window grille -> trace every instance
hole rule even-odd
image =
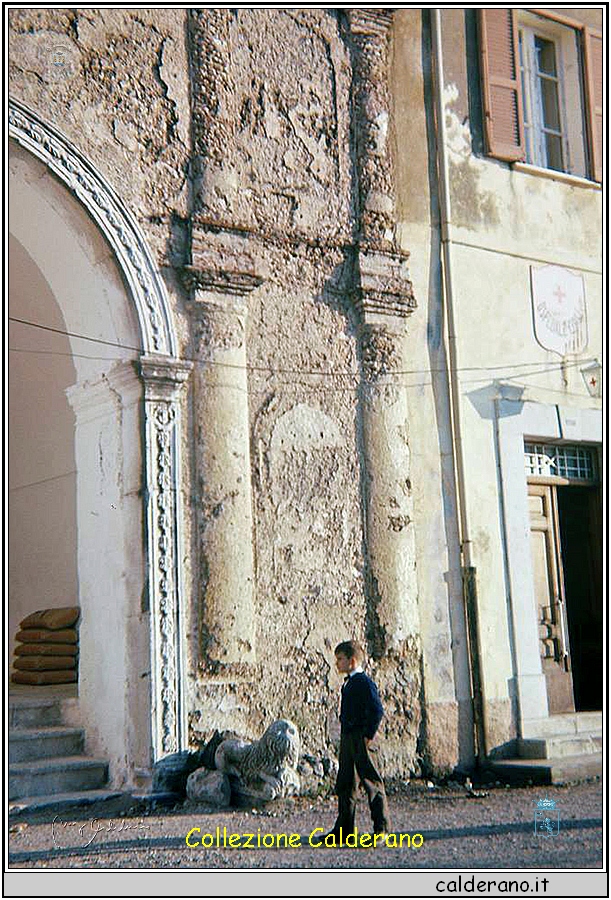
[[[526,474],[530,476],[558,476],[566,478],[591,481],[595,479],[594,451],[590,448],[566,445],[554,445],[525,443],[525,464]]]

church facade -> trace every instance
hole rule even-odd
[[[80,606],[78,684],[66,714],[86,729],[88,750],[109,760],[113,785],[147,785],[154,760],[227,729],[255,738],[277,717],[298,725],[304,752],[325,756],[337,736],[337,691],[332,648],[349,635],[362,640],[386,710],[382,744],[385,772],[398,777],[466,769],[542,732],[553,715],[598,711],[603,697],[585,685],[585,665],[594,658],[602,679],[601,444],[600,362],[602,347],[600,12],[584,10],[578,22],[560,14],[409,9],[10,10],[10,493],[10,636],[34,609]],[[494,35],[502,35],[513,69],[498,74]],[[582,565],[588,565],[590,590],[579,588]]]

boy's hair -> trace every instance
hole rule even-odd
[[[350,659],[354,657],[360,665],[364,661],[365,655],[364,649],[358,641],[354,640],[348,640],[340,643],[336,646],[334,653],[336,655],[340,654],[345,656]]]

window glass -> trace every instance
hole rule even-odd
[[[545,21],[531,13],[520,13],[519,44],[520,71],[522,94],[526,161],[536,166],[583,175],[587,175],[587,164],[581,78],[581,61],[576,33],[571,27]]]

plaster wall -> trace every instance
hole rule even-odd
[[[8,315],[10,365],[9,392],[9,482],[8,486],[9,546],[9,666],[12,659],[16,633],[23,618],[37,609],[75,605],[77,601],[76,534],[76,467],[74,457],[74,417],[63,391],[76,380],[68,339],[62,334],[41,331],[11,319],[43,323],[59,330],[65,330],[62,314],[45,280],[22,245],[10,234],[9,249],[11,259]]]
[[[473,760],[473,729],[464,614],[462,600],[451,439],[441,289],[440,244],[436,226],[438,211],[432,145],[430,51],[427,29],[420,10],[400,10],[395,14],[392,67],[398,239],[402,247],[410,253],[410,270],[419,307],[409,320],[405,371],[401,378],[407,389],[413,491],[420,622],[422,641],[428,763],[435,769],[446,770],[458,765],[468,766]]]
[[[452,212],[451,253],[466,489],[474,562],[477,568],[484,690],[489,743],[495,747],[516,734],[516,706],[512,699],[515,662],[511,619],[509,589],[506,579],[494,399],[499,396],[497,380],[523,387],[523,399],[534,403],[566,405],[600,411],[600,401],[589,396],[579,366],[602,354],[601,193],[597,184],[575,182],[560,175],[548,178],[525,167],[513,167],[482,156],[477,117],[478,89],[473,80],[473,31],[469,32],[471,10],[443,10],[441,16],[445,75],[444,94]],[[428,448],[443,435],[449,450],[447,407],[442,388],[434,407],[436,362],[444,366],[439,289],[438,197],[434,155],[434,120],[431,116],[414,136],[424,106],[432,104],[431,46],[428,13],[401,10],[396,17],[394,49],[399,228],[402,244],[410,250],[414,282],[421,308],[411,323],[420,340],[414,340],[414,370],[421,370],[418,400],[411,418],[415,467],[418,463],[418,444]],[[589,338],[583,352],[563,358],[541,347],[535,339],[530,291],[530,266],[560,265],[584,276]],[[416,493],[416,513],[423,524],[430,520],[429,502],[436,485],[451,483],[451,467],[443,468],[443,449],[420,474],[421,493]],[[432,594],[447,582],[441,555],[421,549],[420,591]],[[455,511],[446,496],[443,503],[431,504],[442,511],[450,549],[456,535],[448,534]],[[449,591],[460,592],[458,579]]]

